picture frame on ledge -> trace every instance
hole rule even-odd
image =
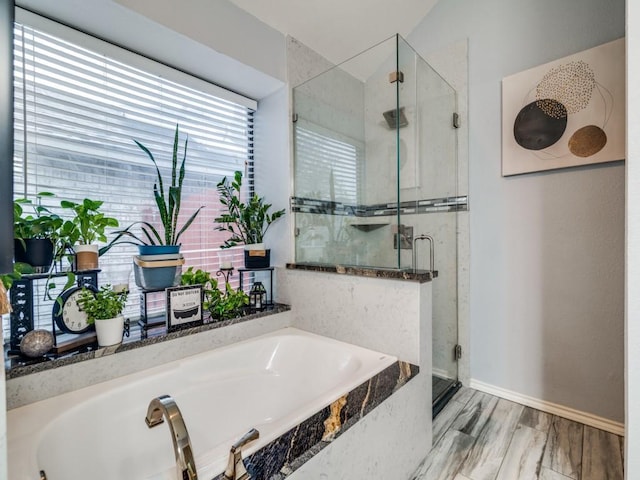
[[[202,285],[195,285],[191,286],[185,286],[171,287],[166,289],[167,327],[167,333],[178,331],[183,329],[192,328],[203,324],[203,312],[202,308],[203,290]]]

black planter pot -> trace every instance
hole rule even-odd
[[[270,267],[270,249],[264,250],[244,250],[244,258],[245,268],[252,269],[262,268],[266,268]]]
[[[53,243],[48,239],[28,239],[24,240],[24,245],[20,240],[14,239],[14,256],[16,262],[26,263],[34,267],[40,267],[48,270],[52,263],[53,259]]]

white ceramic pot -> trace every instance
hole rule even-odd
[[[73,248],[76,254],[76,269],[79,271],[90,270],[94,270],[98,268],[99,249],[98,245],[77,245]]]
[[[257,250],[261,251],[265,250],[265,246],[264,243],[257,243],[255,244],[246,244],[244,248],[245,250],[249,251],[253,250]]]
[[[95,325],[99,347],[103,347],[115,345],[121,343],[123,338],[124,324],[124,315],[120,315],[110,319],[95,320]]]

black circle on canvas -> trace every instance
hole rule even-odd
[[[567,115],[566,108],[561,103],[551,99],[545,99],[532,102],[521,109],[514,122],[514,136],[517,143],[524,148],[530,150],[541,150],[554,144],[561,138],[565,131],[567,123]]]

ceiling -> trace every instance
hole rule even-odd
[[[247,0],[228,0],[270,26],[281,32],[292,36],[333,63],[338,64],[397,33],[405,37],[411,32],[439,0],[302,0],[269,0],[265,1]]]

